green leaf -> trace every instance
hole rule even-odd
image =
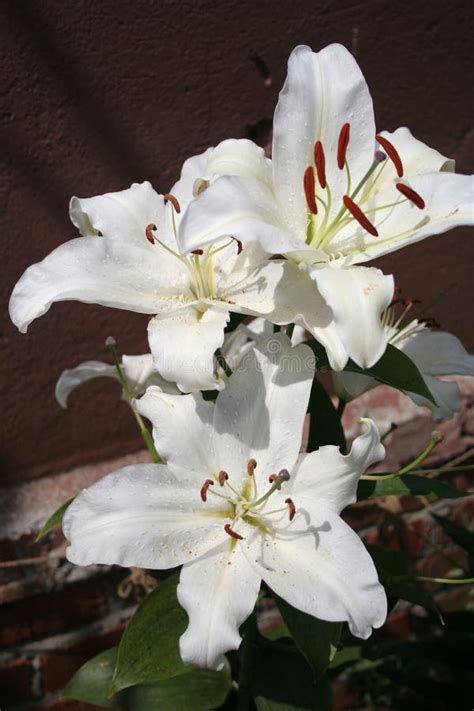
[[[314,681],[312,672],[305,660],[293,645],[280,642],[269,642],[261,638],[255,655],[251,685],[252,694],[257,704],[257,708],[275,711],[287,711],[295,709],[324,709],[319,704],[319,698],[320,694]]]
[[[352,662],[357,661],[361,658],[362,654],[362,646],[347,646],[337,652],[332,661],[329,668],[333,669],[348,663]]]
[[[439,498],[458,498],[466,496],[466,493],[451,486],[435,478],[430,478],[413,474],[406,474],[394,478],[367,480],[361,480],[358,485],[357,500],[370,499],[393,495],[397,496],[410,495],[416,495],[435,496]]]
[[[108,690],[112,678],[117,656],[117,647],[113,648],[101,653],[88,661],[75,673],[62,692],[62,697],[71,699],[108,708],[116,708],[123,705],[124,699],[122,694],[116,696],[111,699],[107,697]]]
[[[363,369],[356,365],[353,361],[349,360],[344,370],[373,378],[379,382],[388,385],[404,392],[414,393],[426,398],[436,405],[436,403],[417,366],[406,354],[389,343],[384,354],[376,364],[370,368]],[[306,343],[312,348],[316,358],[316,366],[318,370],[324,370],[330,367],[326,352],[322,346],[316,340],[311,340]]]
[[[314,674],[315,678],[322,676],[335,656],[342,629],[342,623],[323,621],[298,610],[274,593],[274,598],[280,612],[293,638],[296,645],[306,659]]]
[[[79,669],[62,692],[63,697],[108,708],[126,708],[133,711],[187,711],[191,708],[195,711],[207,711],[221,705],[225,700],[231,688],[231,679],[228,666],[221,672],[209,670],[194,670],[187,674],[151,685],[132,686],[109,699],[108,695],[119,648],[115,647],[94,657]]]
[[[63,517],[67,509],[74,499],[76,497],[72,497],[64,503],[50,516],[41,529],[38,534],[35,540],[38,542],[51,530],[62,522]]]
[[[329,444],[338,446],[344,455],[346,452],[346,444],[345,437],[340,418],[328,394],[325,389],[315,376],[313,382],[309,404],[310,424],[307,452],[313,451],[321,446]]]
[[[141,604],[127,626],[119,645],[117,662],[112,684],[114,690],[118,691],[133,685],[155,682],[191,672],[193,667],[183,665],[179,652],[179,638],[184,632],[188,623],[187,615],[177,602],[176,593],[179,575],[174,575],[161,583]]]
[[[381,583],[384,585],[388,596],[397,599],[401,599],[416,604],[433,613],[439,620],[443,625],[443,618],[432,596],[423,588],[415,577],[409,574],[407,564],[403,556],[399,552],[393,551],[387,551],[377,546],[371,545],[366,545],[367,549],[373,560],[378,572]]]
[[[156,684],[144,686],[132,687],[125,692],[131,711],[181,711],[208,711],[216,708],[223,704],[231,689],[231,680],[228,667],[219,672],[203,669],[195,670],[175,678],[164,680]]]

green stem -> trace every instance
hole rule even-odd
[[[236,711],[248,711],[252,700],[252,681],[255,665],[256,644],[258,633],[256,611],[254,610],[243,626],[243,639],[239,650],[240,666],[238,695]]]
[[[420,464],[429,456],[434,449],[443,439],[443,435],[437,431],[432,432],[432,437],[426,448],[411,462],[407,465],[396,472],[399,476],[409,472],[416,468]]]
[[[109,337],[106,341],[106,346],[110,353],[124,394],[130,406],[138,425],[140,432],[154,463],[162,463],[162,460],[155,447],[152,436],[145,424],[141,416],[137,411],[133,404],[134,396],[125,377],[118,357],[115,340]]]
[[[467,584],[474,584],[474,577],[470,578],[460,578],[456,579],[444,578],[436,578],[421,576],[416,576],[419,581],[429,582],[445,584],[454,585],[458,584],[462,585]]]
[[[232,370],[228,364],[220,348],[218,348],[215,353],[216,359],[219,366],[223,369],[226,376],[229,377],[232,375]]]

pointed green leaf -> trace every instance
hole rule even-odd
[[[296,645],[306,659],[312,670],[315,678],[322,677],[336,653],[342,629],[342,623],[322,621],[295,608],[281,598],[274,594],[273,596],[284,621],[288,628]]]
[[[112,698],[108,698],[107,694],[112,678],[117,656],[117,647],[113,648],[101,653],[88,661],[75,673],[62,692],[62,697],[100,706],[107,708],[116,708],[123,706],[124,698],[122,694],[116,696]]]
[[[344,455],[346,452],[346,444],[345,437],[340,418],[328,394],[325,389],[315,376],[313,382],[308,409],[310,416],[310,422],[307,452],[313,451],[321,446],[329,444],[338,446]]]
[[[344,370],[368,376],[383,384],[388,385],[404,392],[410,392],[421,396],[436,404],[432,394],[426,384],[417,366],[406,354],[392,345],[388,344],[385,353],[375,365],[367,369],[363,369],[356,365],[353,361],[349,360]],[[316,358],[316,366],[319,371],[329,369],[329,362],[324,348],[316,340],[311,340],[306,343],[312,348]]]
[[[372,499],[394,495],[394,496],[413,495],[435,496],[439,498],[458,498],[466,496],[466,493],[451,486],[437,479],[413,474],[405,474],[395,478],[391,478],[374,480],[361,480],[358,485],[357,500]]]
[[[62,522],[63,517],[67,509],[74,499],[76,497],[72,497],[60,506],[48,519],[40,530],[35,540],[38,542],[51,530]]]
[[[133,685],[149,683],[171,678],[192,671],[192,667],[184,665],[179,655],[179,638],[184,632],[188,623],[187,615],[177,602],[176,593],[178,574],[160,583],[138,608],[128,625],[119,644],[117,661],[112,686],[116,692]]]

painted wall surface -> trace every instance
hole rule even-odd
[[[39,260],[64,241],[77,235],[67,216],[70,195],[88,196],[125,188],[135,181],[149,180],[164,193],[178,177],[182,160],[227,137],[250,137],[265,143],[277,96],[284,80],[288,54],[297,43],[307,43],[317,50],[336,40],[346,45],[356,55],[372,90],[379,129],[408,125],[416,136],[456,160],[460,173],[472,170],[473,67],[471,38],[467,30],[472,15],[468,3],[319,0],[162,1],[142,0],[4,0],[1,5],[0,51],[3,74],[1,124],[4,164],[1,186],[2,222],[1,338],[2,482],[36,477],[135,450],[142,446],[126,406],[117,402],[117,384],[94,382],[72,396],[69,410],[62,411],[53,398],[54,383],[61,371],[82,361],[104,357],[104,338],[114,334],[123,353],[145,352],[147,317],[73,302],[59,304],[31,326],[27,336],[18,334],[9,321],[6,305],[14,283],[28,265]],[[380,267],[393,273],[406,295],[429,301],[442,289],[450,294],[434,313],[444,328],[457,334],[473,350],[472,301],[474,243],[468,229],[459,229],[380,260]]]

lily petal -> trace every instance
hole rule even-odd
[[[241,640],[238,627],[245,621],[252,611],[257,598],[260,586],[260,577],[248,563],[239,545],[234,545],[235,541],[229,540],[198,560],[187,564],[183,567],[177,592],[178,600],[189,616],[189,626],[180,639],[180,654],[183,662],[213,669],[221,669],[224,663],[224,653],[239,647]]]
[[[164,296],[177,292],[174,282],[156,271],[156,265],[136,256],[132,248],[127,256],[123,254],[111,256],[108,251],[106,241],[101,237],[83,237],[68,241],[56,249],[41,262],[29,267],[17,283],[12,294],[9,307],[12,320],[21,332],[25,332],[31,322],[48,311],[53,302],[75,300],[150,314],[156,313]]]
[[[225,511],[226,501],[211,496],[204,506],[200,498],[200,489],[195,473],[169,465],[141,464],[123,468],[103,478],[77,496],[66,512],[63,522],[63,531],[70,544],[66,551],[67,559],[78,565],[110,564],[158,569],[171,568],[195,559],[220,543],[226,535],[223,531],[223,524],[229,513]]]
[[[394,290],[393,276],[384,275],[379,269],[373,268],[354,267],[344,268],[330,267],[328,268],[311,268],[310,272],[327,304],[331,307],[341,340],[350,357],[362,368],[369,368],[381,358],[387,345],[387,336],[381,322],[381,315],[391,302]]]
[[[89,380],[103,377],[118,378],[115,366],[99,361],[85,361],[74,368],[63,371],[57,382],[55,389],[55,397],[62,408],[67,409],[67,401],[70,394],[76,387]]]
[[[364,430],[363,434],[355,439],[350,452],[346,455],[342,455],[338,447],[331,445],[322,446],[317,450],[306,455],[302,455],[297,466],[290,479],[289,486],[285,488],[299,506],[311,505],[311,501],[317,501],[338,515],[346,506],[355,503],[358,483],[361,476],[369,466],[384,459],[385,450],[381,442],[378,430],[374,422],[369,419],[361,419]]]
[[[239,176],[262,183],[267,186],[271,186],[271,161],[266,157],[263,149],[248,139],[226,139],[216,146],[208,160],[207,171],[207,176]]]
[[[415,335],[397,346],[412,359],[424,374],[433,375],[474,375],[474,356],[468,353],[458,338],[451,333],[426,330]]]
[[[217,385],[213,355],[216,349],[222,346],[224,338],[224,328],[229,318],[228,310],[223,312],[211,308],[202,312],[191,306],[182,309],[177,313],[168,317],[153,318],[148,325],[148,337],[156,368],[164,378],[176,382],[182,392],[215,389]]]
[[[351,633],[366,640],[374,629],[384,624],[387,612],[387,600],[371,558],[357,534],[335,513],[321,504],[299,506],[296,499],[296,515],[292,522],[281,523],[266,535],[254,527],[247,525],[241,547],[249,563],[274,592],[298,609],[323,620],[332,621],[348,621]]]
[[[228,382],[225,390],[219,393],[214,412],[214,444],[219,467],[238,479],[247,477],[247,462],[251,457],[257,460],[255,475],[258,485],[267,488],[269,475],[284,468],[291,470],[297,458],[301,444],[302,430],[314,372],[314,357],[311,350],[305,345],[293,346],[284,334],[274,334],[267,340],[258,342],[252,351],[246,354]]]
[[[149,419],[153,426],[153,438],[160,456],[169,464],[197,472],[202,481],[210,474],[215,475],[217,471],[212,456],[212,425],[214,410],[214,403],[204,401],[200,393],[179,396],[166,394],[155,387],[149,387],[146,392],[139,400],[135,401],[135,406],[139,413]]]
[[[430,401],[414,393],[406,393],[416,405],[428,407],[436,418],[443,419],[451,419],[456,413],[460,411],[462,406],[460,393],[458,385],[454,382],[447,382],[429,375],[424,375],[424,380],[426,384],[436,401],[436,406]]]
[[[375,143],[375,127],[372,100],[365,80],[354,58],[342,45],[332,44],[316,54],[308,46],[299,46],[294,49],[288,61],[288,74],[275,111],[272,159],[274,180],[276,195],[288,214],[291,226],[299,232],[306,230],[307,209],[303,187],[303,178],[306,167],[313,164],[314,141],[321,140],[326,156],[332,157],[336,155],[340,130],[345,123],[350,123],[350,138],[347,151],[347,161],[350,168],[353,186],[358,183],[373,162]],[[327,180],[332,192],[333,212],[337,212],[342,196],[346,191],[346,172],[338,168],[335,160],[326,160]]]
[[[190,204],[179,226],[178,243],[182,253],[187,253],[230,235],[239,238],[244,244],[248,241],[257,241],[268,254],[279,254],[299,250],[315,251],[304,244],[305,234],[296,235],[289,232],[279,216],[280,209],[271,190],[262,183],[243,179],[235,176],[231,177],[226,176],[217,179],[209,188]]]
[[[331,248],[335,253],[341,251],[348,255],[346,263],[359,263],[378,257],[419,241],[429,236],[439,234],[458,226],[474,225],[474,211],[472,207],[474,196],[474,177],[446,172],[437,172],[410,177],[406,184],[422,197],[425,203],[425,208],[421,210],[408,200],[404,201],[399,192],[392,187],[376,195],[376,199],[371,206],[375,209],[379,206],[400,202],[394,207],[374,213],[376,217],[373,221],[378,232],[378,237],[373,238],[361,229],[354,238],[354,228],[350,226],[342,229],[331,241]],[[372,219],[371,212],[367,209],[366,214]]]

